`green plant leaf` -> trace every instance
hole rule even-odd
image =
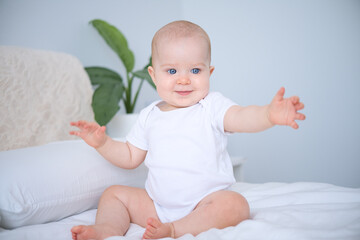
[[[123,79],[122,78],[118,73],[106,68],[102,67],[85,67],[85,69],[88,74],[91,81],[92,85],[111,84],[116,84],[120,82],[121,84],[123,83]]]
[[[125,37],[115,26],[111,25],[105,21],[99,19],[95,19],[90,22],[97,30],[99,33],[110,47],[115,51],[123,63],[127,71],[127,72],[131,72],[133,70],[135,61],[133,52],[128,48],[128,44],[126,39]]]
[[[122,97],[123,92],[123,88],[122,84],[116,83],[115,84],[103,84],[98,87],[95,91],[93,95],[92,103],[92,107],[94,111],[95,116],[95,120],[102,126],[107,124],[117,112],[120,108],[119,106],[119,102]]]
[[[134,76],[141,79],[145,79],[155,90],[156,88],[156,87],[152,80],[150,75],[149,74],[147,69],[142,69],[144,70],[140,70],[133,73]]]

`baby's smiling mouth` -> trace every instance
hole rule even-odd
[[[174,91],[177,93],[182,96],[184,96],[188,95],[193,91]]]

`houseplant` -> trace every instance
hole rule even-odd
[[[120,104],[122,101],[127,113],[133,113],[136,103],[138,97],[144,81],[146,81],[155,88],[155,86],[146,68],[151,65],[151,57],[148,64],[142,69],[135,71],[133,70],[135,61],[133,52],[129,49],[127,41],[124,35],[115,27],[103,20],[96,19],[89,22],[98,32],[112,50],[118,55],[126,70],[125,82],[121,75],[110,69],[103,67],[86,67],[85,69],[88,74],[92,84],[97,87],[93,94],[92,105],[95,116],[95,120],[101,125],[106,125],[120,109]],[[136,89],[133,89],[133,84],[135,79],[141,80]]]

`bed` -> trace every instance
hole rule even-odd
[[[0,169],[0,239],[8,240],[17,239],[43,239],[64,240],[71,239],[70,228],[76,224],[94,224],[97,204],[102,192],[111,185],[121,184],[143,188],[147,172],[145,165],[133,170],[125,170],[117,168],[106,161],[93,149],[80,140],[72,138],[68,133],[71,129],[68,122],[79,119],[93,120],[93,115],[90,107],[92,88],[80,62],[74,57],[68,54],[15,47],[0,46],[0,53]],[[247,197],[251,211],[251,218],[236,226],[223,229],[211,229],[195,237],[189,234],[183,236],[179,239],[347,239],[360,240],[360,189],[342,187],[329,184],[311,182],[254,184],[243,182],[236,182],[231,188]],[[133,239],[140,239],[145,229],[132,223],[125,237],[115,236],[108,240]]]

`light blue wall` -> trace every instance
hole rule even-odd
[[[102,18],[117,26],[127,37],[137,59],[136,68],[140,68],[145,65],[150,54],[150,44],[152,36],[158,28],[172,20],[185,19],[196,22],[208,32],[212,40],[214,73],[211,80],[212,90],[220,91],[241,105],[268,104],[280,86],[286,86],[286,96],[298,94],[306,105],[307,120],[300,124],[300,129],[296,131],[285,127],[277,127],[261,133],[232,135],[229,140],[229,152],[233,155],[242,155],[248,158],[245,168],[245,181],[254,182],[283,181],[281,182],[308,181],[326,182],[344,186],[360,187],[360,99],[360,1],[341,0],[268,1],[264,0],[234,1],[185,0],[179,1],[149,0],[109,0],[105,1],[85,0],[70,1],[22,0],[0,0],[0,45],[14,45],[66,52],[77,56],[84,65],[101,65],[122,70],[119,60],[88,23],[91,19]],[[143,90],[138,106],[138,110],[158,97],[147,85]]]

